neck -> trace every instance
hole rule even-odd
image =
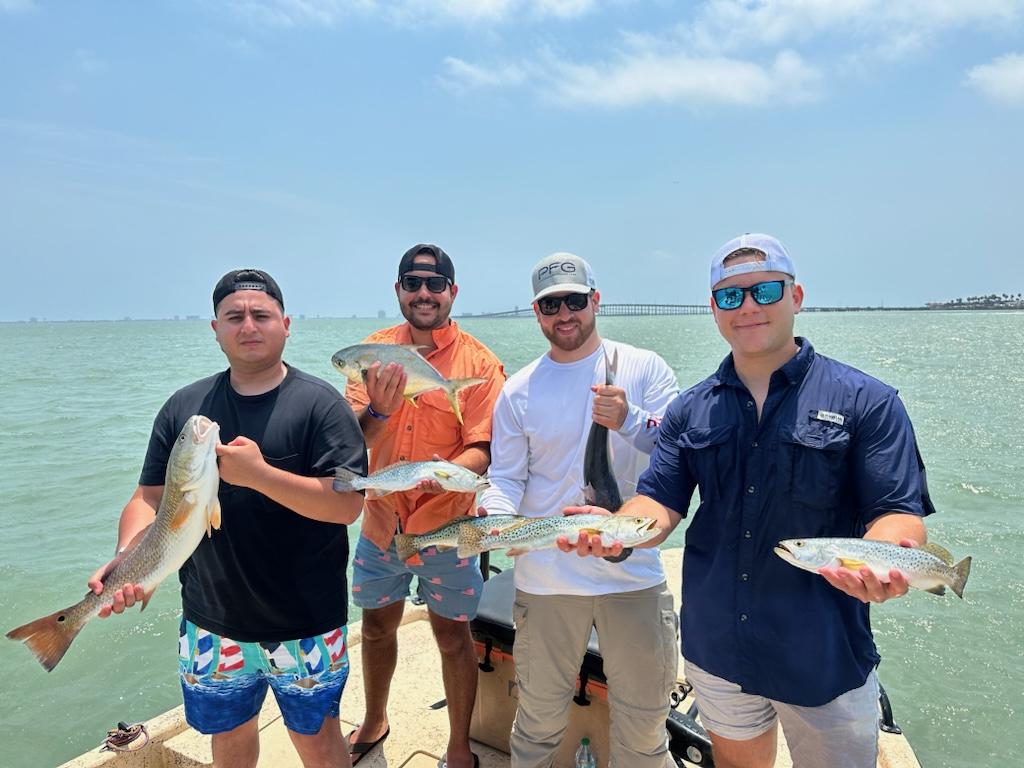
[[[246,396],[260,395],[272,390],[281,384],[287,374],[287,366],[279,360],[272,365],[257,369],[246,369],[232,366],[230,370],[230,382],[232,387],[238,394]]]
[[[416,328],[411,324],[407,323],[410,331],[410,335],[412,340],[415,344],[433,349],[436,348],[433,336],[433,331],[441,329],[449,326],[451,321],[447,319],[444,324],[435,329],[429,329],[425,330]]]
[[[560,363],[569,363],[576,362],[585,358],[592,354],[601,346],[602,341],[596,329],[581,347],[573,350],[565,350],[551,343],[549,355],[553,361]]]
[[[752,393],[759,391],[766,391],[772,375],[796,355],[800,349],[795,340],[791,340],[788,346],[760,355],[742,355],[733,350],[733,360],[737,375]]]

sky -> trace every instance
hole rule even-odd
[[[460,289],[454,311],[479,313],[529,305],[531,266],[552,251],[572,251],[592,263],[604,302],[707,303],[709,258],[720,244],[745,231],[778,235],[792,254],[809,306],[910,306],[978,294],[1024,292],[1024,248],[1019,238],[1024,160],[1024,0],[606,0],[77,0],[0,0],[0,264],[5,283],[0,320],[159,318],[211,314],[210,295],[217,278],[234,267],[256,266],[275,275],[291,314],[344,317],[397,313],[393,287],[400,255],[415,242],[436,242],[453,257]]]

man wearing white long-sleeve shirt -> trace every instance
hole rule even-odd
[[[532,551],[517,558],[515,570],[516,597],[513,610],[516,633],[514,653],[519,689],[519,703],[511,737],[512,768],[547,768],[552,764],[568,724],[570,702],[592,627],[596,627],[608,685],[611,714],[610,765],[614,768],[664,768],[673,764],[667,750],[666,722],[670,689],[677,675],[677,618],[656,549],[639,549],[622,562],[580,557],[555,550]],[[602,339],[595,328],[600,299],[590,265],[573,254],[554,253],[533,267],[533,309],[551,350],[508,379],[496,404],[492,428],[490,486],[480,501],[487,513],[512,512],[527,516],[551,515],[583,499],[583,463],[588,433],[593,422],[609,428],[613,470],[623,497],[630,497],[654,447],[661,416],[678,391],[675,376],[665,361],[653,352]],[[615,384],[605,385],[608,361],[615,359]]]

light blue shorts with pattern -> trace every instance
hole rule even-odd
[[[394,541],[385,552],[365,537],[360,536],[353,560],[353,577],[352,592],[353,602],[362,609],[380,608],[408,598],[413,575],[418,577],[417,592],[430,611],[442,617],[458,621],[469,621],[476,615],[483,583],[478,557],[459,558],[455,549],[440,551],[432,546],[420,552],[421,564],[415,564],[415,559],[405,564],[398,558]]]

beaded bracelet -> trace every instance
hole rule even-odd
[[[373,418],[380,420],[387,420],[390,416],[390,414],[384,414],[380,413],[373,409],[372,405],[367,404],[367,413]]]

